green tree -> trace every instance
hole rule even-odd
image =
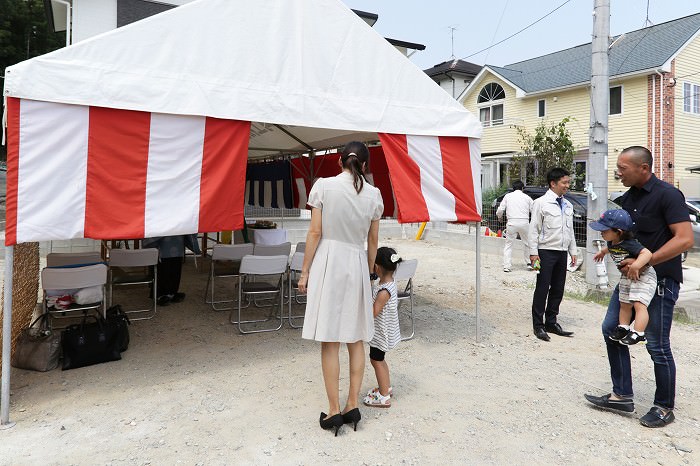
[[[0,87],[4,88],[4,74],[7,67],[30,58],[55,50],[65,45],[65,33],[56,33],[52,31],[48,23],[43,0],[0,0]],[[5,159],[5,146],[0,149],[0,158]]]
[[[518,135],[522,153],[513,157],[512,162],[509,167],[509,174],[512,179],[522,179],[523,171],[525,171],[527,185],[533,185],[546,186],[546,173],[553,167],[563,167],[570,171],[573,171],[573,159],[576,149],[566,125],[571,119],[567,117],[558,123],[546,124],[543,120],[535,129],[534,134],[530,134],[524,127],[516,127]]]

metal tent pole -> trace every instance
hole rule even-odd
[[[14,246],[6,246],[5,257],[4,288],[3,324],[2,365],[0,395],[0,430],[13,427],[15,423],[9,421],[10,393],[10,384],[11,330],[13,276]]]
[[[481,237],[480,224],[476,222],[475,254],[476,258],[475,262],[476,266],[476,308],[475,312],[476,318],[476,341],[479,342],[480,332],[480,306],[481,284],[480,270],[481,266]]]

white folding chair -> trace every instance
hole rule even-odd
[[[255,244],[254,246],[253,255],[260,256],[268,256],[285,255],[289,257],[291,250],[291,242],[287,242],[276,245]]]
[[[230,322],[237,325],[241,334],[266,332],[280,330],[283,324],[284,284],[284,277],[287,270],[288,255],[265,256],[247,255],[242,258],[239,271],[238,290],[238,305],[237,320],[233,320],[233,310],[230,316]],[[279,324],[273,328],[249,330],[244,330],[241,324],[249,324],[270,321],[272,313],[267,319],[247,320],[242,320],[241,314],[243,298],[257,297],[262,295],[271,296],[279,301]],[[253,282],[250,278],[259,279]],[[276,303],[273,304],[273,310]]]
[[[305,253],[297,251],[292,256],[289,267],[288,280],[288,317],[289,325],[293,328],[300,328],[304,325],[299,326],[294,324],[294,319],[303,319],[304,315],[292,316],[292,306],[293,302],[300,304],[305,304],[306,300],[300,300],[301,297],[305,298],[305,294],[300,293],[298,286],[298,279],[297,275],[301,273]]]
[[[52,327],[52,318],[73,318],[79,314],[86,315],[90,311],[94,311],[106,318],[105,291],[105,286],[107,279],[107,267],[104,263],[95,265],[71,267],[61,267],[57,268],[47,267],[42,270],[41,275],[43,295],[42,304],[43,312],[48,315],[49,327]],[[64,293],[72,295],[81,289],[100,286],[101,294],[99,301],[83,304],[72,303],[63,310],[47,304],[50,296],[59,296]]]
[[[415,334],[415,323],[413,311],[414,303],[413,282],[413,278],[417,269],[418,262],[416,258],[409,260],[404,260],[398,263],[396,271],[394,273],[394,280],[397,284],[397,290],[399,281],[407,281],[406,285],[403,291],[398,290],[398,304],[400,308],[402,300],[409,300],[409,309],[408,314],[411,325],[411,334],[401,339],[404,340],[409,340],[413,338]]]
[[[244,256],[253,254],[253,244],[248,244],[247,243],[230,245],[224,244],[217,244],[213,246],[211,256],[210,270],[205,291],[205,303],[210,304],[215,311],[230,310],[234,306],[225,307],[217,306],[224,303],[231,303],[236,301],[233,299],[228,300],[224,299],[217,300],[215,297],[215,279],[220,279],[237,277],[239,273],[239,269],[241,260]]]
[[[153,318],[157,312],[157,267],[159,256],[158,248],[146,248],[142,249],[110,249],[108,282],[109,286],[109,305],[113,305],[113,296],[114,286],[119,287],[145,285],[151,285],[153,302],[152,308],[131,310],[123,310],[128,314],[145,314],[141,317],[131,317],[130,320],[143,320]]]
[[[92,265],[103,261],[100,252],[70,252],[68,253],[49,253],[46,257],[47,267],[58,267],[74,265]]]

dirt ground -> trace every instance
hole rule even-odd
[[[561,307],[560,324],[576,333],[572,339],[553,336],[549,343],[539,341],[531,333],[530,306],[535,274],[523,268],[503,274],[499,255],[484,256],[481,273],[482,293],[479,340],[476,340],[474,252],[411,240],[392,239],[381,243],[396,247],[403,257],[420,260],[416,280],[416,336],[388,354],[395,396],[391,409],[361,408],[363,417],[356,433],[346,425],[336,437],[318,427],[319,412],[327,408],[320,367],[320,344],[300,339],[300,331],[288,327],[268,334],[240,335],[225,312],[215,312],[202,302],[208,264],[196,271],[190,258],[185,267],[184,289],[188,297],[183,303],[162,308],[155,319],[131,324],[131,346],[120,361],[75,370],[40,373],[12,369],[11,418],[17,426],[0,432],[0,465],[49,464],[338,464],[700,464],[700,326],[675,324],[671,335],[678,368],[676,422],[661,430],[646,429],[637,422],[652,404],[654,389],[652,364],[644,346],[632,347],[637,412],[626,417],[590,407],[582,397],[585,392],[601,394],[610,392],[608,365],[600,330],[604,306],[566,297]],[[566,291],[580,294],[586,289],[581,271],[569,275]],[[376,385],[372,368],[367,362],[363,392]],[[347,389],[346,356],[342,356],[341,398]],[[116,301],[130,303],[141,295]]]

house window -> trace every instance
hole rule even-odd
[[[583,191],[586,181],[586,161],[574,161],[574,168],[573,181],[571,189],[581,191]]]
[[[617,86],[609,88],[609,114],[611,115],[622,114],[622,86]]]
[[[683,106],[684,112],[698,114],[700,114],[700,86],[694,84],[688,83],[684,83],[683,88]]]
[[[483,87],[478,96],[477,101],[479,108],[480,121],[484,127],[503,124],[503,118],[504,110],[503,103],[499,102],[505,99],[505,90],[498,84],[494,83],[490,83]]]
[[[538,117],[544,117],[545,115],[545,100],[543,99],[539,100],[538,101]]]

